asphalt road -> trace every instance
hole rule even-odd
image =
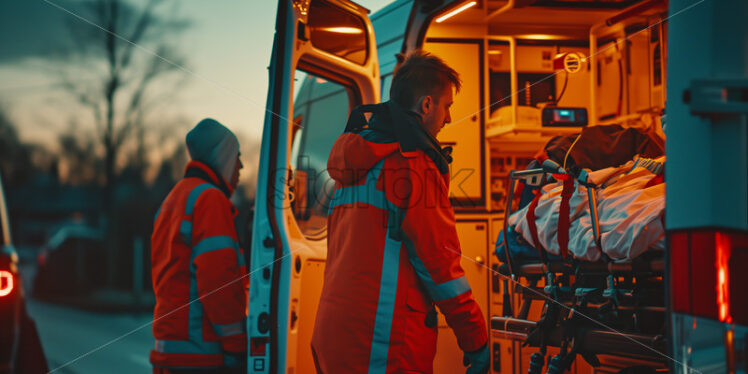
[[[27,299],[27,306],[29,313],[36,323],[51,373],[150,373],[152,369],[148,360],[149,351],[154,345],[150,323],[153,317],[149,314],[108,314],[85,311]]]
[[[21,272],[27,297],[26,301],[28,313],[36,324],[50,372],[59,374],[116,373],[151,373],[152,369],[148,359],[149,354],[154,344],[151,327],[152,313],[100,313],[39,301],[30,297],[36,268],[36,252],[31,250],[19,251],[21,259]]]

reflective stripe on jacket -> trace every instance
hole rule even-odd
[[[156,341],[155,348],[151,353],[150,360],[155,366],[171,368],[200,367],[218,367],[224,365],[224,353],[246,352],[247,346],[246,325],[247,292],[248,284],[243,254],[238,244],[234,223],[235,210],[227,196],[216,187],[218,177],[204,164],[192,160],[188,165],[188,170],[195,168],[211,180],[193,177],[187,177],[180,181],[165,199],[156,215],[152,239],[152,278],[156,301],[153,330]]]
[[[421,151],[403,153],[397,144],[370,130],[359,133],[345,133],[335,142],[328,163],[328,172],[336,182],[328,218],[328,249],[323,288],[316,319],[312,347],[316,363],[323,373],[355,372],[360,373],[431,372],[436,349],[437,330],[435,318],[429,315],[436,304],[455,334],[460,348],[465,351],[477,350],[487,343],[487,327],[482,313],[473,296],[460,264],[461,253],[456,231],[454,214],[448,198],[448,174],[440,174],[434,163]]]

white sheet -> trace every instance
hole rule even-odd
[[[613,259],[633,259],[649,249],[664,250],[664,232],[663,217],[665,205],[665,183],[660,183],[646,188],[647,183],[664,169],[665,157],[654,160],[637,157],[621,167],[603,169],[591,173],[590,178],[598,187],[595,191],[598,201],[598,211],[601,236],[602,251]],[[577,185],[570,202],[569,252],[578,258],[589,261],[597,261],[601,255],[600,250],[594,242],[586,188],[582,186]],[[561,254],[557,240],[558,214],[561,199],[562,183],[556,183],[544,187],[535,212],[539,239],[544,248],[551,254]],[[526,220],[527,206],[511,216],[508,223],[530,243],[534,243]]]

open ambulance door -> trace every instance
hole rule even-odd
[[[367,9],[347,0],[279,0],[275,36],[269,72],[269,85],[258,175],[251,254],[248,317],[249,354],[248,373],[315,373],[310,344],[323,277],[326,252],[326,216],[333,185],[326,171],[327,158],[335,140],[344,130],[348,114],[355,105],[379,102],[379,74],[375,39]]]

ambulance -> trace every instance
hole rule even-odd
[[[325,266],[327,213],[334,185],[326,171],[327,157],[354,106],[387,101],[394,72],[405,54],[419,48],[438,56],[460,73],[462,86],[452,105],[451,121],[438,136],[439,143],[453,148],[450,170],[450,199],[455,211],[466,277],[488,323],[492,373],[653,373],[745,373],[748,369],[748,305],[743,287],[748,283],[748,29],[746,0],[397,0],[374,14],[349,0],[279,0],[258,176],[251,252],[248,327],[250,373],[315,373],[310,344]],[[534,265],[501,258],[499,250],[517,191],[515,182],[532,183],[521,173],[554,138],[581,139],[575,134],[604,125],[636,130],[663,140],[665,162],[659,173],[664,176],[661,249],[628,261],[611,259],[597,267],[569,258],[557,266],[545,258]],[[435,373],[464,373],[463,354],[440,313],[437,352],[433,367]],[[580,278],[608,283],[581,288]]]

